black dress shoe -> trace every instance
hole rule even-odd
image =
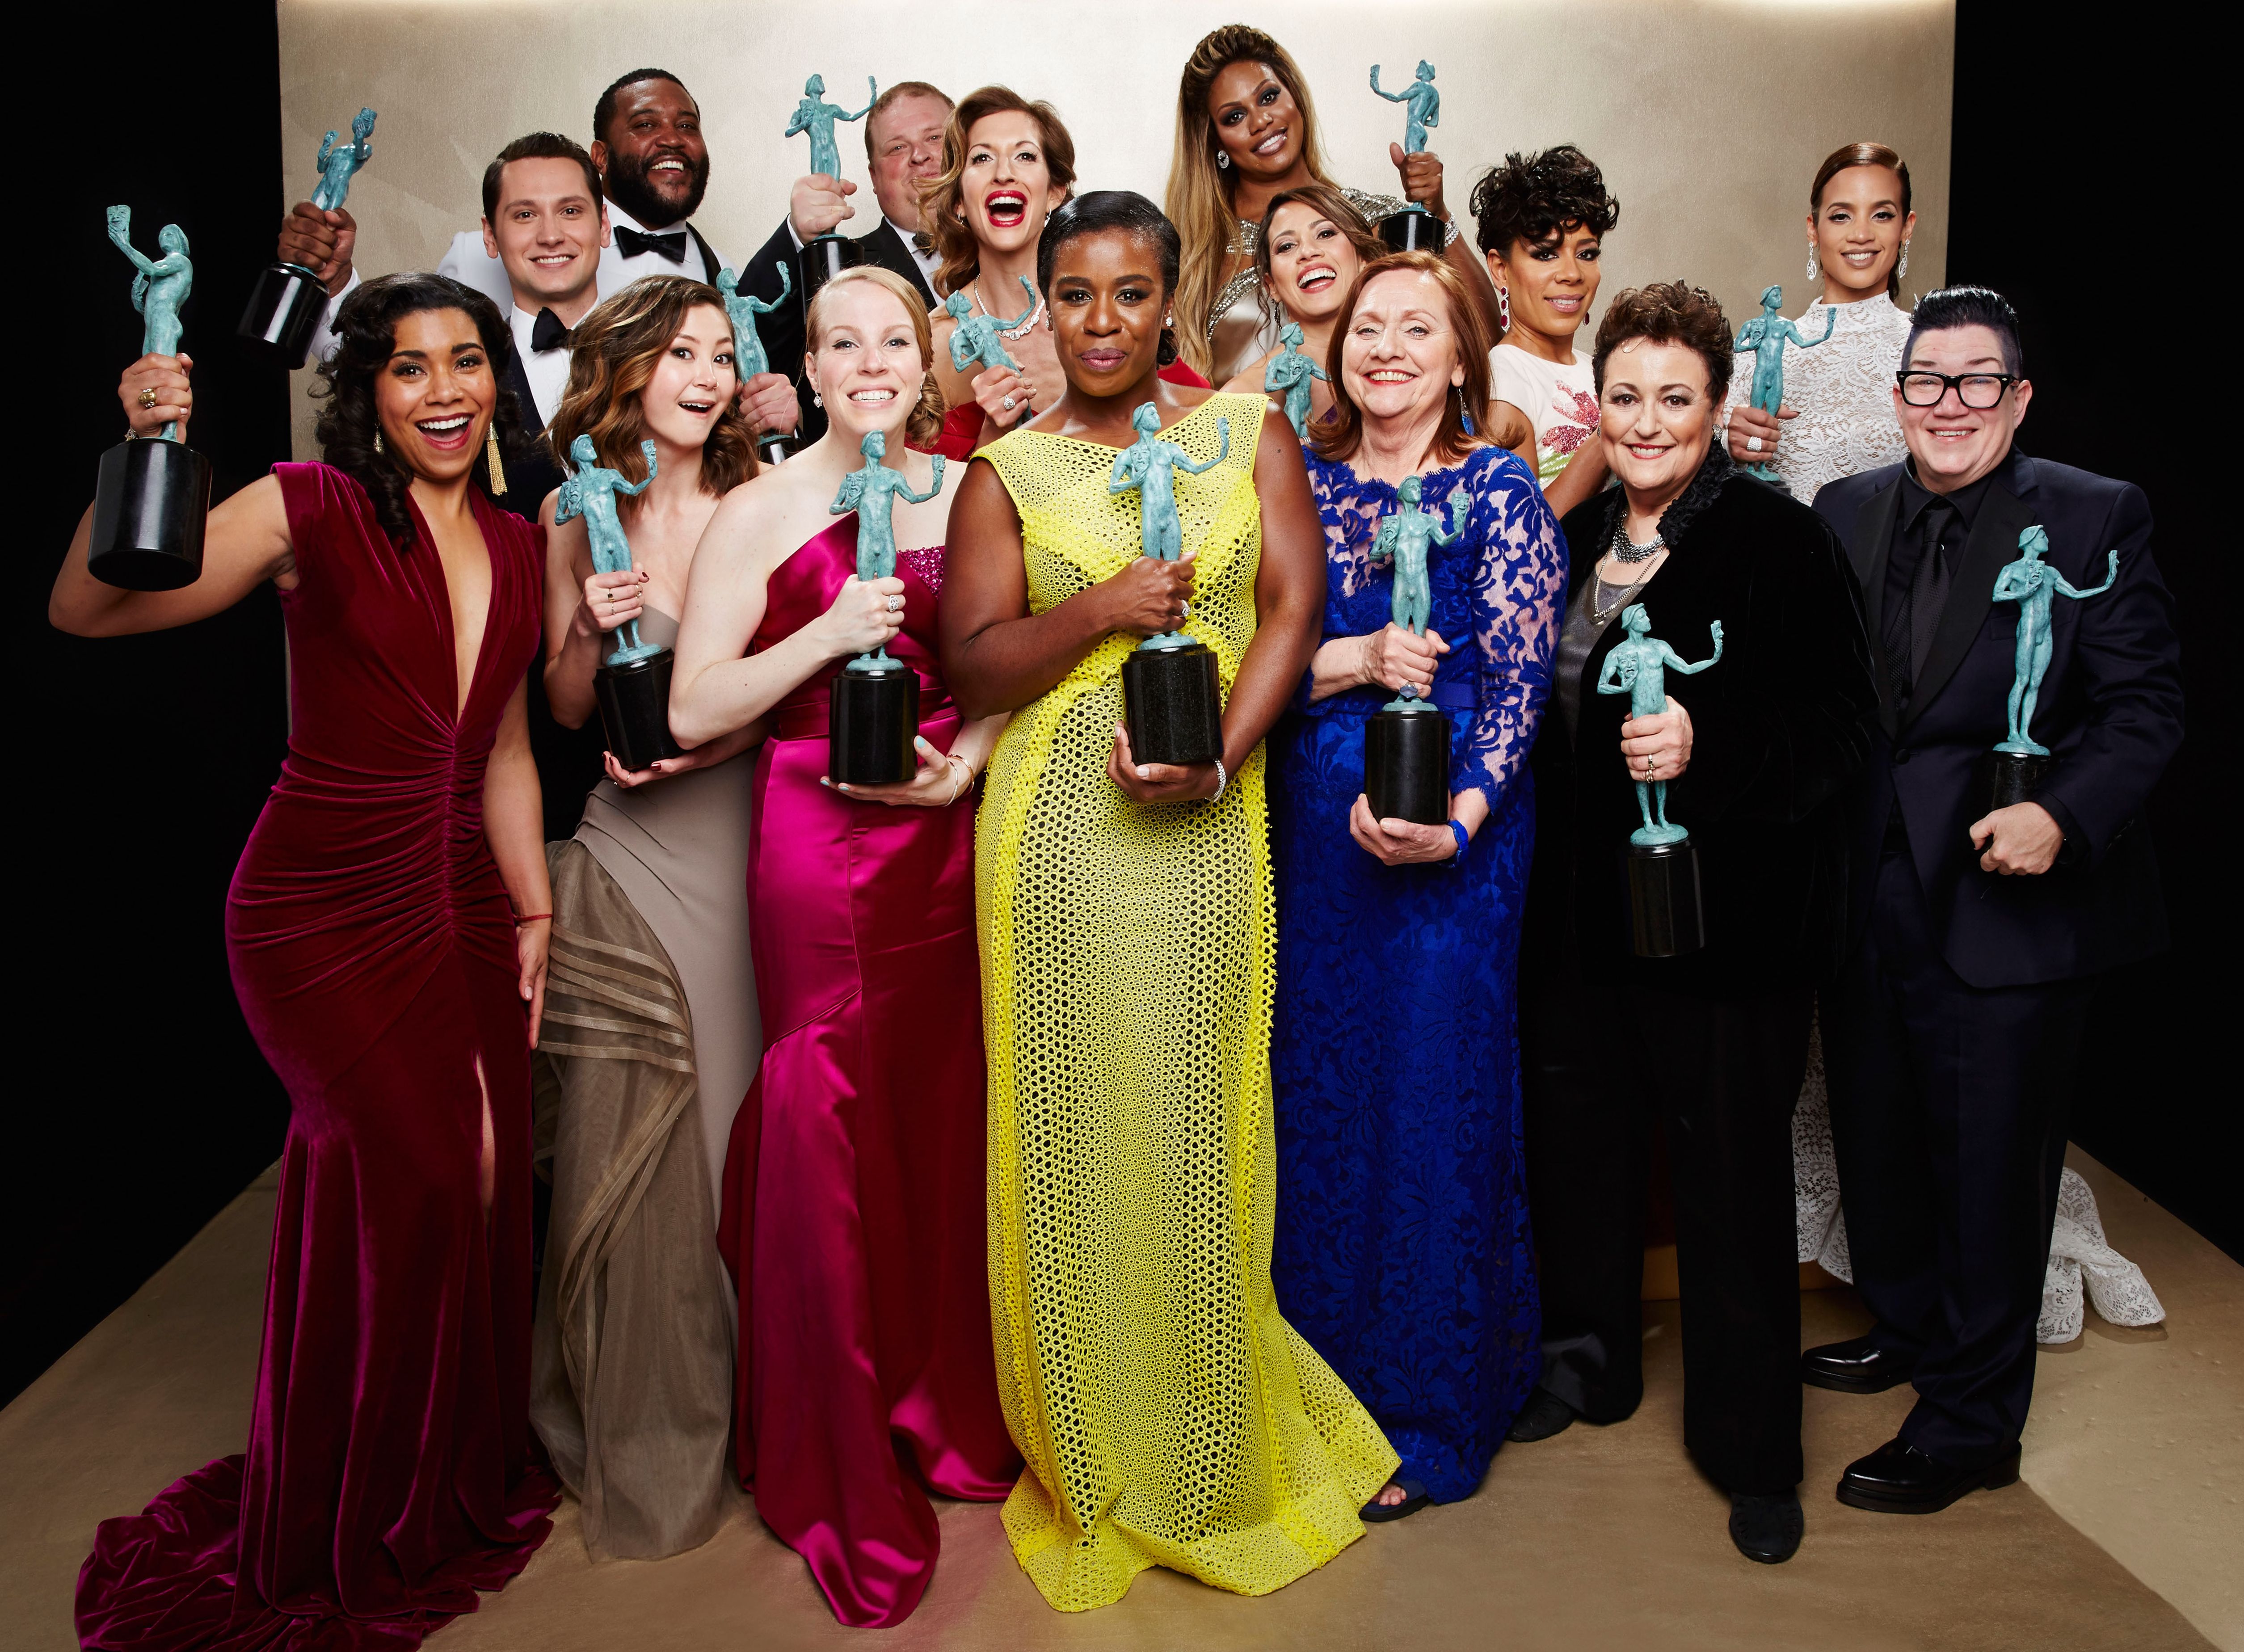
[[[1775,1495],[1733,1494],[1729,1531],[1735,1547],[1748,1559],[1765,1564],[1780,1564],[1791,1559],[1800,1547],[1804,1528],[1804,1515],[1795,1492]]]
[[[1509,1441],[1529,1443],[1548,1439],[1567,1429],[1578,1415],[1568,1404],[1549,1391],[1538,1386],[1531,1390],[1526,1402],[1507,1431],[1506,1438]]]
[[[1914,1359],[1876,1347],[1870,1337],[1865,1337],[1808,1349],[1801,1356],[1802,1381],[1808,1385],[1843,1392],[1868,1394],[1885,1391],[1911,1379],[1915,1367]]]
[[[2015,1444],[1992,1462],[1962,1469],[1937,1460],[1896,1438],[1848,1466],[1835,1491],[1839,1502],[1870,1511],[1905,1513],[1929,1513],[1943,1510],[1974,1490],[1999,1488],[2015,1483],[2019,1474],[2020,1448]]]

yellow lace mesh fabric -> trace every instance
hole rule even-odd
[[[1282,1588],[1362,1535],[1358,1513],[1398,1459],[1368,1413],[1277,1310],[1270,1282],[1274,1162],[1268,1058],[1275,934],[1260,749],[1215,802],[1139,809],[1105,774],[1121,701],[1119,667],[1136,639],[1115,636],[1011,721],[994,757],[978,823],[977,876],[990,1073],[990,1269],[999,1390],[1010,1428],[1028,1464],[1002,1514],[1017,1560],[1053,1607],[1080,1611],[1120,1600],[1136,1573],[1159,1563],[1243,1594]],[[1114,449],[1019,431],[985,449],[1020,511],[1031,606],[1038,612],[1114,573],[1139,554],[1139,498],[1106,494]],[[1201,477],[1174,476],[1185,545],[1199,552],[1189,631],[1216,651],[1227,691],[1254,631],[1254,586],[1261,537],[1252,470],[1265,398],[1220,395],[1162,433],[1201,462],[1218,450],[1218,416],[1230,418],[1230,457]]]

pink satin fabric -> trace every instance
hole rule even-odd
[[[932,809],[854,802],[821,786],[829,672],[794,691],[774,725],[817,729],[815,738],[770,738],[758,758],[749,888],[753,954],[767,1047],[730,1141],[720,1243],[740,1290],[741,1333],[736,1436],[739,1470],[768,1527],[804,1557],[841,1622],[889,1627],[907,1619],[923,1595],[941,1546],[928,1495],[1000,1501],[1020,1471],[996,1397],[984,1262],[984,1074],[972,890],[973,802]],[[768,647],[822,613],[855,565],[854,513],[802,545],[773,576],[757,648]],[[935,660],[936,601],[924,557],[899,559],[907,590],[904,631],[889,650],[920,674],[923,737],[947,750],[960,725]]]
[[[406,1649],[517,1574],[547,1533],[558,1489],[533,1463],[526,1416],[531,1299],[530,1093],[525,1010],[516,992],[512,913],[483,832],[482,782],[504,710],[537,652],[544,553],[539,530],[476,499],[494,586],[468,703],[460,709],[449,590],[426,528],[405,552],[389,542],[357,483],[323,464],[282,464],[279,473],[301,581],[282,600],[291,645],[294,726],[287,763],[237,868],[226,922],[230,966],[248,1025],[291,1095],[253,1416],[246,1456],[226,1457],[172,1484],[139,1515],[103,1521],[78,1581],[77,1624],[84,1646],[188,1652],[190,1649]],[[487,1222],[477,1183],[486,1091],[497,1142],[497,1197]]]

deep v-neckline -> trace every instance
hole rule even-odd
[[[435,560],[437,584],[443,600],[439,606],[449,678],[455,688],[456,704],[451,721],[456,729],[463,724],[482,677],[492,636],[491,613],[497,598],[497,563],[491,548],[491,540],[471,487],[469,496],[470,517],[483,546],[489,582],[478,647],[465,685],[460,684],[458,674],[458,630],[453,610],[452,590],[442,552],[424,513],[408,489],[406,498],[419,538]]]

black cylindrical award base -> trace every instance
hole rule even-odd
[[[1173,647],[1132,649],[1122,666],[1125,726],[1134,762],[1181,766],[1212,762],[1221,755],[1222,740],[1219,668],[1213,652],[1203,644],[1185,640]]]
[[[862,250],[854,240],[829,233],[805,241],[798,254],[798,280],[795,286],[805,311],[820,288],[842,270],[864,261]]]
[[[201,570],[212,473],[208,460],[175,440],[130,440],[107,450],[100,460],[88,568],[98,579],[124,589],[146,591],[174,590],[194,583]]]
[[[863,671],[847,667],[835,677],[830,689],[828,777],[835,782],[859,785],[886,785],[910,779],[918,767],[915,741],[919,728],[920,680],[916,671],[899,664],[889,670]]]
[[[237,336],[292,369],[302,367],[330,298],[317,273],[298,265],[276,262],[262,270],[237,329]]]
[[[790,440],[776,435],[768,435],[757,438],[756,450],[760,464],[766,468],[776,466],[792,457],[794,450]]]
[[[1376,227],[1380,239],[1391,249],[1397,252],[1423,251],[1438,255],[1443,251],[1446,229],[1443,221],[1424,210],[1406,210],[1384,216]]]
[[[2001,809],[2032,801],[2040,782],[2053,766],[2052,756],[2000,751],[1992,752],[1989,788],[1990,809]]]
[[[1630,895],[1633,951],[1640,958],[1669,958],[1697,951],[1706,944],[1698,860],[1694,845],[1687,836],[1675,843],[1654,845],[1627,844],[1623,850]]]
[[[1443,823],[1449,817],[1448,770],[1450,725],[1448,718],[1430,704],[1417,701],[1406,710],[1390,705],[1371,716],[1364,729],[1365,790],[1373,816],[1379,819],[1396,818],[1427,825]]]
[[[602,666],[595,674],[595,684],[607,747],[622,768],[635,771],[646,769],[659,760],[684,755],[670,734],[667,711],[674,654],[666,647],[651,655],[620,666]]]

